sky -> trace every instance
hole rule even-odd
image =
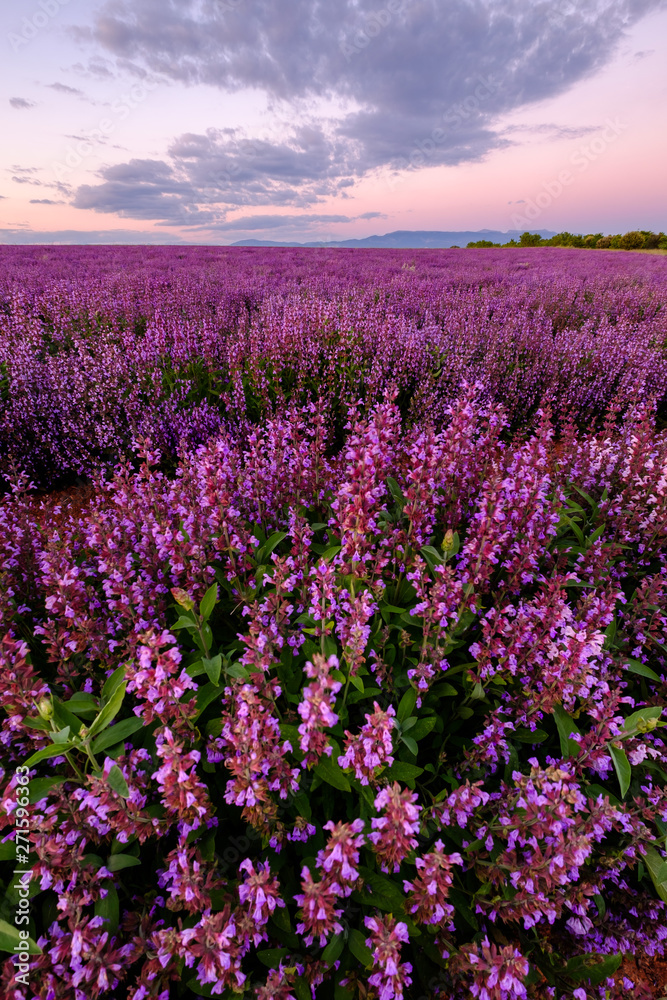
[[[636,229],[667,230],[667,0],[259,0],[3,0],[0,10],[0,243],[86,243],[229,244],[246,238],[327,242],[401,230],[540,230],[613,233]]]

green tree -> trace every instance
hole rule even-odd
[[[539,246],[542,242],[542,237],[538,234],[532,234],[527,231],[521,235],[519,245],[522,247],[528,247]]]
[[[645,237],[640,231],[629,231],[620,238],[619,245],[622,250],[631,250],[643,248]]]
[[[656,233],[649,231],[641,231],[644,238],[644,248],[649,249],[655,249],[659,247],[661,241],[664,237],[664,233]]]

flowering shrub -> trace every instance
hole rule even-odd
[[[247,409],[194,449],[185,447],[171,472],[153,443],[144,443],[140,467],[124,464],[102,479],[88,512],[45,523],[20,478],[0,509],[1,634],[0,911],[1,993],[22,1000],[202,997],[535,1000],[652,998],[645,983],[615,978],[622,954],[663,955],[667,939],[667,750],[662,734],[667,678],[667,432],[656,429],[655,398],[614,396],[609,416],[586,430],[543,407],[516,428],[516,412],[494,400],[483,380],[463,387],[431,415],[406,414],[398,387],[388,387],[383,400],[349,408],[340,426],[325,385],[314,401],[275,401],[269,419],[252,424]],[[29,768],[30,888],[30,961],[24,974],[15,960],[17,790],[21,766]]]

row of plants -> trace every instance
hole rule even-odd
[[[136,442],[148,437],[161,452],[166,467],[174,467],[180,446],[197,447],[224,428],[264,420],[277,407],[323,399],[338,427],[340,445],[348,407],[362,398],[367,414],[395,384],[402,414],[410,425],[429,418],[441,425],[464,380],[482,384],[488,400],[504,402],[513,428],[526,425],[539,408],[549,405],[558,421],[574,415],[582,428],[601,426],[610,405],[622,412],[638,400],[657,399],[659,420],[666,418],[665,259],[638,255],[566,255],[554,248],[540,249],[518,260],[502,252],[462,255],[454,251],[254,250],[215,248],[58,248],[0,248],[0,478],[6,490],[11,477],[23,472],[38,486],[49,487],[70,477],[88,476],[133,454]]]

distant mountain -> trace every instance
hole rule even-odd
[[[488,240],[495,243],[507,243],[513,238],[518,240],[523,231],[513,230],[505,232],[489,230],[479,231],[396,231],[382,236],[376,235],[361,239],[325,242],[277,242],[266,240],[248,239],[231,244],[237,247],[331,247],[354,248],[382,248],[403,249],[464,247],[469,241]],[[539,230],[530,230],[547,239],[557,234],[553,231]]]

